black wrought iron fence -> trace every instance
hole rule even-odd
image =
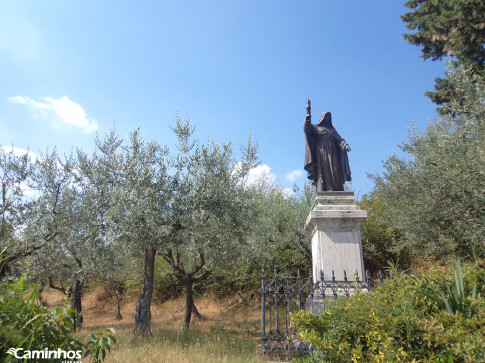
[[[307,279],[303,279],[298,271],[296,278],[290,278],[288,271],[280,278],[275,268],[273,276],[269,281],[263,269],[261,284],[261,328],[262,350],[263,355],[268,357],[276,356],[280,359],[290,359],[296,356],[308,354],[312,349],[311,345],[297,340],[297,333],[298,327],[290,321],[290,315],[300,310],[304,310],[315,313],[323,312],[337,297],[353,295],[356,291],[369,292],[383,282],[384,275],[381,271],[373,281],[368,270],[362,281],[356,273],[350,280],[344,270],[344,281],[337,281],[333,270],[332,275],[328,280],[321,271],[318,281],[314,284],[311,270]],[[390,278],[394,277],[391,273]]]

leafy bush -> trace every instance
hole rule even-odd
[[[182,295],[184,287],[180,282],[174,275],[170,273],[162,274],[158,279],[155,284],[153,293],[155,298],[161,303],[165,302],[171,298],[177,297]]]
[[[109,350],[112,343],[116,342],[113,329],[108,329],[104,332],[97,333],[90,336],[88,342],[84,343],[74,336],[74,322],[70,315],[74,311],[60,308],[48,309],[36,304],[36,300],[40,299],[40,294],[36,285],[25,285],[25,275],[22,275],[18,282],[0,286],[0,361],[5,362],[16,360],[13,355],[7,354],[7,350],[11,348],[21,348],[25,351],[59,350],[59,348],[66,351],[84,351],[84,357],[90,356],[93,361],[102,361]]]
[[[410,276],[401,276],[392,281],[387,281],[373,292],[366,294],[357,294],[347,299],[341,298],[325,312],[318,316],[303,312],[296,314],[293,319],[299,326],[301,340],[311,343],[317,348],[312,357],[301,358],[305,361],[340,362],[358,362],[367,361],[386,362],[431,361],[476,362],[485,360],[485,337],[483,333],[485,326],[485,270],[482,264],[467,265],[463,272],[460,266],[456,267],[454,277],[452,268],[435,266],[424,273]]]
[[[413,260],[413,254],[408,245],[403,234],[399,229],[385,221],[385,217],[389,212],[385,202],[380,198],[372,194],[365,194],[358,203],[359,207],[367,211],[367,218],[363,221],[361,230],[362,236],[362,244],[365,266],[374,274],[385,267],[388,261],[399,261],[399,265],[404,268],[411,267]]]

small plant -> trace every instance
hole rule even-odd
[[[210,332],[215,335],[217,335],[223,333],[225,329],[224,326],[224,324],[219,322],[216,322],[210,326]]]
[[[433,281],[427,279],[429,288],[427,292],[427,296],[438,304],[441,309],[446,311],[451,314],[459,313],[467,317],[472,317],[476,313],[473,309],[473,304],[477,297],[477,279],[476,276],[470,288],[465,288],[465,285],[462,270],[459,262],[457,262],[454,274],[454,285],[445,279],[437,279]]]
[[[110,352],[112,344],[116,344],[115,331],[113,328],[107,328],[104,332],[100,332],[96,333],[90,335],[90,340],[86,343],[85,348],[84,356],[86,357],[91,356],[91,360],[94,362],[100,362],[104,360],[106,356],[106,351]]]
[[[26,284],[26,277],[24,273],[17,282],[8,284],[0,287],[0,361],[7,362],[15,360],[14,356],[6,353],[12,348],[21,348],[25,351],[39,351],[63,349],[69,351],[83,351],[85,357],[91,357],[93,361],[99,362],[105,359],[106,353],[116,341],[113,335],[115,330],[110,329],[109,334],[105,332],[93,334],[86,345],[74,335],[74,321],[71,316],[74,311],[63,308],[56,308],[50,309],[37,305],[36,301],[40,296],[37,285]]]

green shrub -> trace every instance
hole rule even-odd
[[[48,309],[38,305],[36,300],[40,298],[38,286],[25,284],[25,275],[22,275],[18,282],[0,286],[0,362],[16,361],[16,357],[6,352],[11,348],[22,348],[23,355],[27,351],[61,350],[68,351],[82,351],[84,357],[89,356],[94,361],[102,361],[112,345],[116,341],[113,335],[114,330],[108,329],[104,332],[97,333],[90,336],[88,342],[84,343],[74,336],[74,322],[70,315],[74,311],[60,308]],[[57,361],[51,357],[50,361]]]
[[[181,296],[184,290],[184,287],[180,281],[171,273],[167,273],[158,277],[154,285],[154,290],[153,294],[155,299],[162,303],[172,298]]]
[[[483,294],[485,287],[485,268],[478,263],[462,269],[457,266],[454,277],[452,268],[435,266],[425,273],[409,276],[401,276],[392,281],[387,281],[373,292],[366,294],[357,294],[349,298],[341,298],[325,312],[318,316],[302,311],[293,317],[299,328],[301,340],[312,343],[316,348],[314,355],[301,360],[306,361],[339,362],[360,362],[364,361],[389,362],[435,361],[452,362],[477,362],[485,360],[485,298]],[[457,308],[449,310],[447,306],[452,306],[455,298]]]

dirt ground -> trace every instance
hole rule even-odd
[[[239,327],[246,326],[248,330],[253,326],[256,330],[259,324],[260,314],[258,302],[253,300],[249,305],[242,303],[241,294],[222,299],[206,296],[195,301],[197,309],[207,320],[193,320],[193,325],[197,327],[197,330],[204,331],[215,324],[223,324],[227,327],[233,325]],[[107,327],[121,327],[134,326],[135,318],[136,294],[129,296],[122,302],[121,307],[122,320],[117,320],[115,299],[102,287],[98,287],[83,295],[82,303],[84,319],[84,330],[98,330]],[[160,304],[152,301],[151,311],[152,317],[151,321],[152,325],[162,325],[168,328],[181,328],[185,310],[185,300],[182,296]],[[46,289],[43,293],[43,300],[48,308],[64,306],[64,297],[61,292],[51,289]],[[256,335],[260,332],[256,331]]]

